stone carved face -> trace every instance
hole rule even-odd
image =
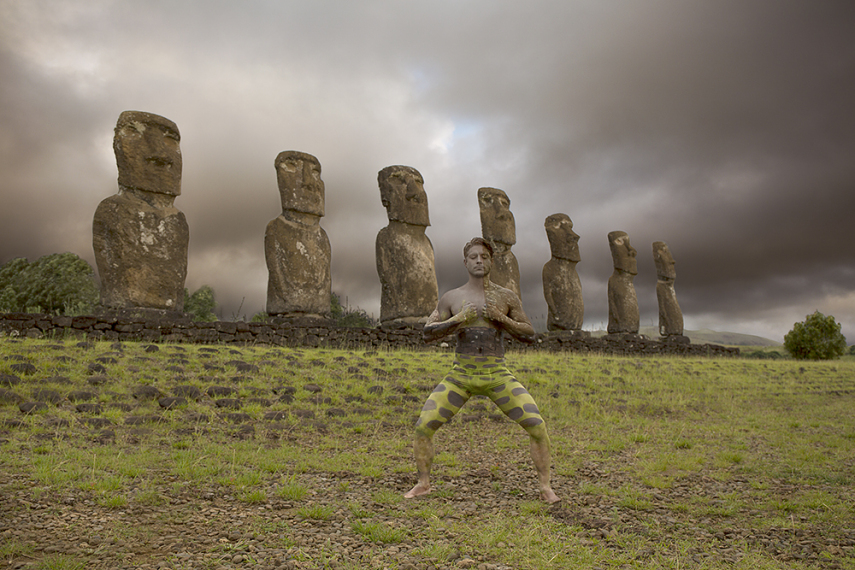
[[[478,277],[485,277],[489,275],[492,267],[492,255],[488,248],[483,245],[475,244],[468,248],[464,257],[464,264],[469,274]]]
[[[283,211],[290,210],[321,217],[325,215],[325,186],[321,178],[321,166],[317,158],[309,154],[297,151],[286,151],[281,153],[276,157],[275,166]]]
[[[626,232],[620,231],[613,231],[608,234],[609,242],[615,270],[620,270],[632,275],[637,275],[637,262],[636,258],[637,252],[630,244],[629,236]]]
[[[516,242],[515,233],[515,222],[514,217],[509,208],[510,200],[505,192],[499,189],[485,187],[478,190],[478,198],[483,238],[488,240],[512,246]]]
[[[114,133],[113,145],[118,167],[118,182],[120,186],[151,192],[175,196],[181,195],[182,156],[179,145],[180,135],[176,124],[166,118],[150,113],[135,111],[124,111],[119,117]]]
[[[430,225],[427,197],[422,176],[417,170],[411,167],[398,165],[385,168],[378,173],[378,180],[381,196],[381,202],[387,210],[388,220],[426,227]]]
[[[665,280],[673,280],[676,278],[675,261],[666,243],[659,241],[653,243],[653,255],[658,278]]]
[[[545,221],[545,227],[553,257],[564,259],[571,261],[576,262],[581,261],[578,243],[580,236],[573,231],[573,224],[571,219],[565,214],[558,213],[547,217]]]

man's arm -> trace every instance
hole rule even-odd
[[[506,331],[519,341],[529,343],[534,342],[535,330],[522,308],[521,301],[512,291],[492,288],[485,292],[485,315],[501,329]],[[505,312],[502,307],[507,307]]]
[[[463,302],[461,309],[458,313],[452,315],[451,304],[445,294],[441,299],[437,308],[430,316],[423,329],[423,338],[425,342],[430,342],[438,340],[455,332],[462,326],[477,318],[477,313],[474,305],[468,302]]]

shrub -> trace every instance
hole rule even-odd
[[[213,322],[218,320],[214,312],[216,305],[215,296],[213,288],[205,284],[190,295],[185,287],[185,298],[184,311],[192,316],[192,320],[200,322]]]
[[[46,255],[31,263],[22,258],[14,259],[0,267],[0,312],[40,312],[73,315],[90,313],[98,301],[99,296],[94,277],[94,271],[88,263],[72,253]]]
[[[845,353],[847,347],[845,338],[841,331],[841,325],[835,321],[834,317],[830,315],[826,316],[817,311],[806,317],[805,321],[795,323],[793,329],[784,337],[784,348],[795,358],[801,360],[828,360],[840,357]]]

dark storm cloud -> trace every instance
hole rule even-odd
[[[539,274],[550,253],[542,221],[553,212],[569,213],[581,238],[581,273],[588,329],[607,321],[605,284],[612,270],[606,235],[617,228],[628,232],[639,254],[638,294],[644,325],[653,324],[657,314],[651,241],[667,241],[677,261],[677,293],[689,327],[726,329],[781,338],[794,322],[815,309],[833,313],[855,339],[855,265],[843,233],[855,204],[855,42],[851,38],[855,17],[851,2],[550,2],[312,3],[146,2],[103,1],[53,5],[15,1],[0,6],[0,196],[0,261],[70,250],[93,262],[90,219],[98,202],[116,190],[116,172],[110,144],[116,117],[125,109],[147,110],[173,119],[181,129],[184,166],[182,194],[175,203],[187,216],[191,231],[188,288],[212,284],[222,305],[221,316],[250,315],[264,308],[267,276],[262,247],[264,228],[280,211],[273,160],[281,150],[298,149],[318,156],[327,190],[325,227],[333,246],[333,290],[375,315],[379,313],[379,285],[374,264],[374,237],[386,222],[377,187],[376,171],[395,163],[417,167],[426,181],[440,290],[455,286],[466,277],[460,261],[462,244],[481,231],[475,191],[482,185],[503,188],[513,201],[525,308],[533,318],[546,313]]]

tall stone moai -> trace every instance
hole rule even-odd
[[[183,312],[189,237],[189,228],[184,214],[174,206],[174,200],[181,192],[182,157],[179,145],[180,137],[177,125],[164,117],[140,111],[126,111],[120,114],[114,133],[113,145],[118,169],[118,193],[103,200],[97,207],[93,221],[93,246],[101,283],[100,304],[105,310],[149,310],[175,312]]]
[[[609,309],[608,334],[638,334],[640,322],[637,298],[633,282],[634,278],[637,273],[637,251],[631,246],[628,234],[622,231],[613,231],[608,234],[608,238],[614,266],[614,271],[608,282],[608,301]]]
[[[679,337],[688,340],[683,334],[684,330],[683,316],[676,298],[674,283],[676,278],[675,261],[666,243],[659,241],[652,243],[653,254],[657,275],[657,282],[656,289],[659,311],[659,334],[663,337]]]
[[[544,294],[548,308],[547,330],[552,331],[580,331],[583,325],[584,309],[581,282],[575,266],[581,261],[578,242],[581,237],[574,232],[572,220],[566,214],[558,213],[547,217],[544,224],[550,246],[552,257],[543,267],[542,276]]]
[[[477,192],[482,230],[482,237],[490,242],[494,250],[493,259],[493,264],[490,276],[491,281],[514,292],[517,296],[521,298],[519,265],[515,256],[511,251],[511,247],[516,243],[515,230],[515,219],[509,208],[510,200],[505,192],[499,189],[487,187],[482,187]]]
[[[433,245],[424,232],[429,225],[429,213],[423,178],[415,168],[397,165],[384,168],[378,174],[381,202],[386,209],[389,222],[378,234],[376,240],[376,266],[381,285],[381,298],[380,321],[382,327],[398,328],[422,326],[438,304],[438,290]]]
[[[277,156],[274,163],[282,205],[282,214],[267,224],[264,241],[265,256],[269,273],[267,297],[267,314],[294,321],[307,321],[327,319],[331,313],[331,249],[329,239],[319,222],[325,213],[325,187],[321,177],[321,165],[316,157],[299,151],[284,151]]]

